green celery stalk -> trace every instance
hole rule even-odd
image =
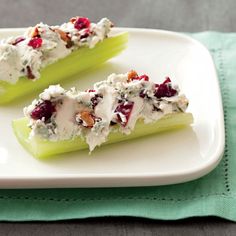
[[[15,134],[18,140],[26,150],[30,152],[34,156],[41,159],[49,157],[58,154],[75,151],[79,150],[88,149],[87,143],[79,137],[74,138],[76,139],[70,140],[59,141],[55,142],[46,140],[34,137],[36,138],[29,139],[30,128],[27,126],[28,122],[28,118],[19,118],[21,119],[14,120],[12,124]],[[134,130],[128,135],[123,134],[120,132],[111,132],[106,142],[102,145],[120,142],[122,141],[129,140],[160,132],[171,130],[179,128],[190,125],[193,121],[193,117],[191,113],[174,113],[165,116],[159,120],[155,122],[146,124],[142,121],[137,122]]]
[[[36,91],[41,90],[47,87],[51,84],[56,84],[61,81],[72,77],[80,72],[84,71],[88,69],[96,66],[103,63],[109,59],[119,54],[123,50],[124,50],[128,41],[128,33],[124,32],[115,36],[107,38],[101,42],[98,43],[95,47],[91,49],[87,48],[81,48],[73,52],[68,56],[54,63],[49,65],[42,69],[40,73],[41,77],[37,80],[33,81],[25,77],[20,77],[16,84],[11,84],[4,81],[0,81],[0,104],[4,104],[12,101],[16,99]]]

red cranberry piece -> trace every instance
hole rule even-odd
[[[78,29],[79,30],[87,28],[90,26],[90,20],[88,18],[82,17],[78,17],[74,22],[74,28]]]
[[[147,97],[147,93],[146,95],[145,90],[141,90],[139,94],[140,97],[143,98]]]
[[[149,81],[149,77],[148,76],[144,74],[144,75],[139,76],[139,80]]]
[[[27,66],[26,68],[27,74],[27,78],[30,79],[34,79],[35,77],[33,74],[30,66]]]
[[[176,90],[172,88],[171,81],[169,77],[167,77],[165,81],[161,84],[156,84],[155,96],[158,98],[165,97],[171,97],[175,95],[176,95],[177,91]]]
[[[135,76],[131,78],[132,82],[134,80],[140,80],[149,81],[149,77],[148,76],[144,74],[144,75],[139,76]]]
[[[42,38],[33,38],[28,42],[28,46],[30,46],[34,48],[35,49],[41,47],[43,41]]]
[[[55,113],[55,107],[52,103],[51,101],[46,100],[36,106],[34,110],[30,113],[32,119],[36,120],[40,119],[45,118],[45,122],[46,121],[51,118],[51,117],[53,113],[54,111]]]
[[[80,39],[83,39],[89,37],[90,33],[90,30],[88,29],[84,30],[80,35]]]
[[[121,103],[116,107],[115,112],[117,115],[118,122],[124,127],[126,126],[129,120],[130,116],[131,113],[134,105],[134,102],[128,101],[126,101]],[[125,116],[125,120],[122,119],[121,116]]]
[[[93,110],[95,108],[102,99],[104,97],[100,94],[95,94],[95,96],[91,98],[92,106]]]
[[[87,89],[89,90],[85,90],[85,92],[96,92],[96,90],[92,89]]]
[[[171,79],[168,77],[167,76],[164,82],[163,81],[164,84],[171,83]]]
[[[19,37],[15,39],[14,43],[11,44],[14,45],[14,46],[21,42],[25,40],[25,38],[23,37]]]

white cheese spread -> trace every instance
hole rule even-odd
[[[4,81],[13,84],[17,82],[20,77],[27,77],[32,80],[40,78],[40,70],[44,67],[61,59],[69,55],[73,51],[81,47],[93,48],[97,43],[105,39],[113,26],[110,20],[106,18],[101,19],[98,23],[91,23],[88,18],[80,17],[74,17],[67,23],[65,23],[60,26],[51,26],[41,23],[38,24],[34,27],[28,28],[22,36],[12,37],[6,39],[0,40],[0,81]]]
[[[135,127],[136,122],[141,119],[146,123],[154,122],[167,114],[185,112],[189,102],[185,96],[179,94],[179,88],[173,85],[168,77],[163,83],[159,84],[149,81],[148,76],[144,75],[140,76],[134,71],[124,74],[113,74],[109,76],[107,80],[102,81],[95,84],[93,89],[85,91],[78,91],[74,88],[68,91],[65,90],[58,85],[53,85],[40,94],[38,100],[34,100],[30,106],[24,108],[24,115],[29,118],[29,127],[31,128],[30,139],[36,136],[51,141],[66,140],[75,138],[79,136],[87,141],[91,152],[96,147],[106,141],[109,134],[114,127],[118,127],[119,131],[125,134],[129,134]]]

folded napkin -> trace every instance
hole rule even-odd
[[[224,156],[218,167],[212,172],[206,176],[200,179],[186,183],[168,186],[152,187],[118,188],[96,189],[52,189],[30,190],[0,190],[0,220],[18,221],[33,220],[53,220],[70,219],[105,216],[131,216],[158,219],[172,220],[195,216],[217,216],[236,221],[236,128],[236,33],[227,33],[206,32],[202,33],[189,34],[194,38],[202,42],[210,51],[213,57],[217,70],[223,99],[226,135],[226,144]]]

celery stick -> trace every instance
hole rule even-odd
[[[45,158],[54,155],[74,151],[79,150],[88,149],[88,146],[85,141],[78,137],[72,140],[69,140],[54,142],[37,138],[29,139],[30,128],[27,126],[28,122],[28,118],[19,118],[21,119],[14,120],[12,125],[16,136],[25,149],[29,151],[34,156],[38,158]],[[102,145],[109,144],[129,140],[164,131],[180,128],[189,125],[193,122],[193,118],[191,113],[173,113],[165,116],[156,122],[146,124],[142,121],[137,121],[135,128],[130,135],[126,135],[119,132],[111,132],[109,136],[107,141]]]
[[[103,63],[109,59],[119,54],[123,50],[125,49],[128,39],[128,33],[126,32],[115,36],[107,38],[103,41],[97,44],[93,49],[85,48],[81,48],[73,52],[68,56],[54,63],[49,65],[41,70],[41,76],[37,81],[33,81],[25,77],[20,77],[16,84],[10,84],[4,81],[0,81],[0,104],[8,103],[9,102],[38,90],[41,90],[47,87],[51,84],[55,84],[63,80],[68,79],[73,76],[85,70],[93,67]]]

